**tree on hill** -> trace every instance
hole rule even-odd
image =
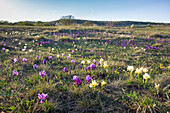
[[[60,19],[60,23],[64,25],[71,25],[76,24],[75,20],[71,19]]]
[[[8,25],[8,21],[0,21],[0,25]]]
[[[44,26],[50,26],[50,24],[48,23],[43,23]]]
[[[29,26],[34,26],[33,23],[29,22],[25,22],[21,21],[16,24],[20,25]]]
[[[74,19],[74,16],[70,15],[66,15],[68,16],[62,16],[61,19]]]
[[[38,21],[34,24],[37,26],[43,26],[43,22],[42,21]]]
[[[87,21],[82,24],[84,26],[92,26],[94,24],[90,21]]]
[[[14,24],[7,21],[0,21],[0,25],[12,25]]]

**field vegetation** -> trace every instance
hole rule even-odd
[[[38,26],[43,23],[39,22],[37,26],[9,25],[1,25],[0,28],[0,105],[0,111],[7,112],[18,112],[22,113],[31,112],[80,112],[85,113],[108,112],[121,112],[125,113],[132,112],[138,112],[165,113],[170,112],[170,63],[170,26],[167,25],[138,27],[136,26],[132,27],[96,26],[91,26],[92,22],[88,22],[83,26],[77,26],[73,25],[65,26]]]

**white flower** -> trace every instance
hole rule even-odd
[[[106,60],[104,63],[104,65],[107,65],[108,64]]]
[[[140,69],[142,72],[144,68],[142,67]]]
[[[149,72],[148,71],[148,69],[144,68],[143,71],[145,73]]]
[[[155,88],[158,90],[160,86],[160,84],[155,84]]]
[[[83,60],[82,59],[81,64],[85,64],[85,61]]]
[[[105,81],[102,81],[101,84],[101,86],[103,86],[107,84]]]
[[[129,66],[128,65],[127,70],[133,72],[134,71],[134,67],[133,66]]]
[[[139,74],[142,73],[141,67],[140,69],[137,68],[135,72],[135,73]]]
[[[92,62],[89,60],[87,60],[87,64],[90,64]]]
[[[104,61],[103,57],[102,59],[101,57],[100,62],[101,66]]]
[[[99,85],[98,84],[95,80],[94,80],[92,80],[92,82],[89,86],[90,88],[94,88]]]
[[[143,76],[143,78],[147,80],[148,79],[150,78],[150,75],[147,73],[146,72]]]
[[[52,48],[52,52],[53,51],[56,49]]]
[[[58,55],[57,53],[57,57],[60,57],[59,53]]]
[[[31,49],[29,49],[29,52],[33,52],[33,50]]]
[[[21,50],[23,51],[27,50],[25,49],[25,48]]]

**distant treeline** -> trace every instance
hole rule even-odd
[[[170,23],[162,23],[146,22],[130,21],[91,21],[87,20],[71,19],[62,19],[58,20],[49,22],[35,21],[37,22],[31,21],[22,21],[11,23],[13,22],[4,21],[0,21],[0,25],[14,25],[29,26],[55,26],[70,25],[75,25],[90,26],[109,26],[114,27],[112,26],[118,27],[122,27],[120,26],[124,27],[134,25],[148,25],[146,26],[155,25],[170,25]]]

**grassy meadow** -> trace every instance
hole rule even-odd
[[[168,26],[145,27],[141,28],[133,28],[120,27],[110,28],[96,26],[92,27],[77,27],[73,26],[49,27],[34,26],[30,27],[22,26],[13,26],[1,25],[0,30],[0,110],[2,112],[13,112],[22,113],[37,112],[56,113],[54,112],[93,113],[101,112],[108,113],[118,112],[129,113],[127,112],[136,113],[146,112],[153,113],[165,113],[170,112],[170,63],[170,27]]]

